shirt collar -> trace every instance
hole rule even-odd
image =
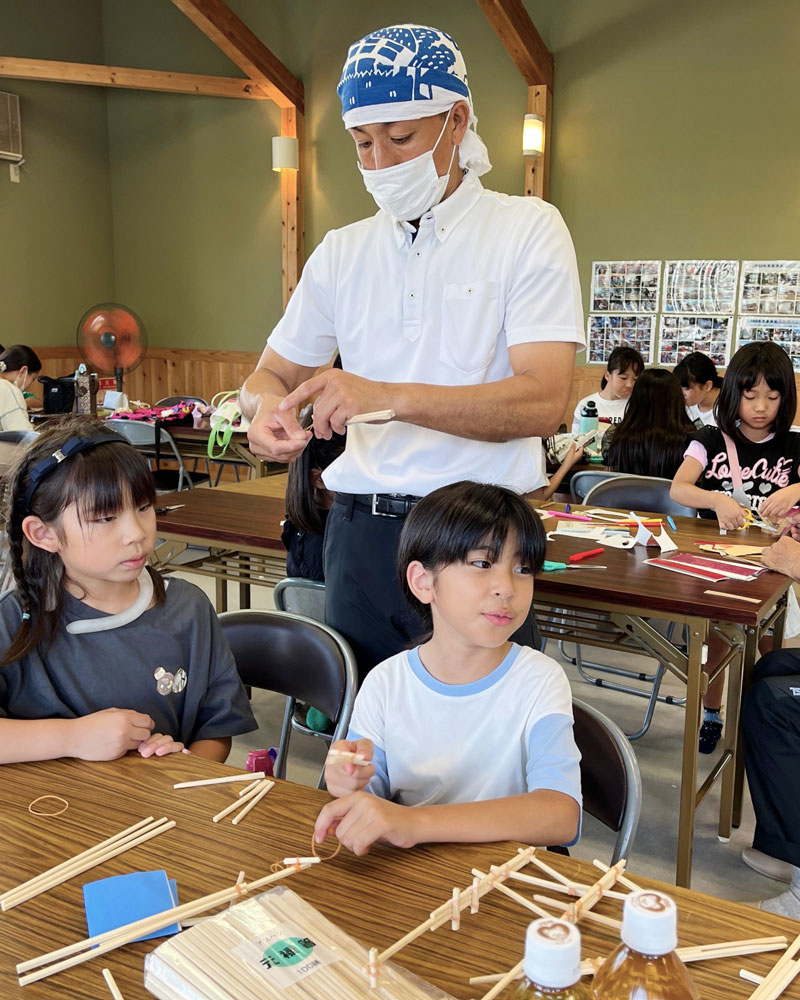
[[[452,194],[424,215],[420,221],[420,228],[432,226],[439,243],[445,243],[457,225],[477,202],[483,191],[483,187],[477,175],[472,170],[466,170],[462,181]],[[414,229],[408,221],[392,220],[394,236],[399,249],[411,245],[414,235]]]

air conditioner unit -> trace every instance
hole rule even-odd
[[[21,128],[18,96],[10,93],[0,92],[0,159],[18,162],[22,160]]]

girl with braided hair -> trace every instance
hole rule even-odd
[[[231,653],[209,601],[199,589],[182,580],[166,581],[146,564],[156,542],[155,485],[145,459],[134,447],[99,423],[71,419],[45,431],[25,451],[8,478],[5,525],[15,589],[0,596],[0,763],[69,757],[91,760],[114,759],[133,749],[146,758],[184,750],[223,762],[228,755],[232,736],[257,729]]]

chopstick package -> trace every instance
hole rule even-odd
[[[161,944],[145,960],[144,986],[160,1000],[313,1000],[356,1000],[376,997],[367,974],[369,951],[290,889],[280,887],[238,903],[219,914],[207,918]],[[381,964],[378,995],[386,1000],[452,1000],[451,996],[392,963]]]

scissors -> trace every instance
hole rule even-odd
[[[570,569],[579,569],[604,570],[608,567],[595,565],[589,566],[580,566],[576,564],[586,559],[599,554],[603,554],[605,550],[602,547],[575,553],[568,557],[567,562],[545,560],[543,566],[544,572],[549,572]]]
[[[185,507],[185,504],[175,504],[177,505],[165,506],[160,506],[155,508],[156,515],[162,515],[174,510],[179,509]]]

